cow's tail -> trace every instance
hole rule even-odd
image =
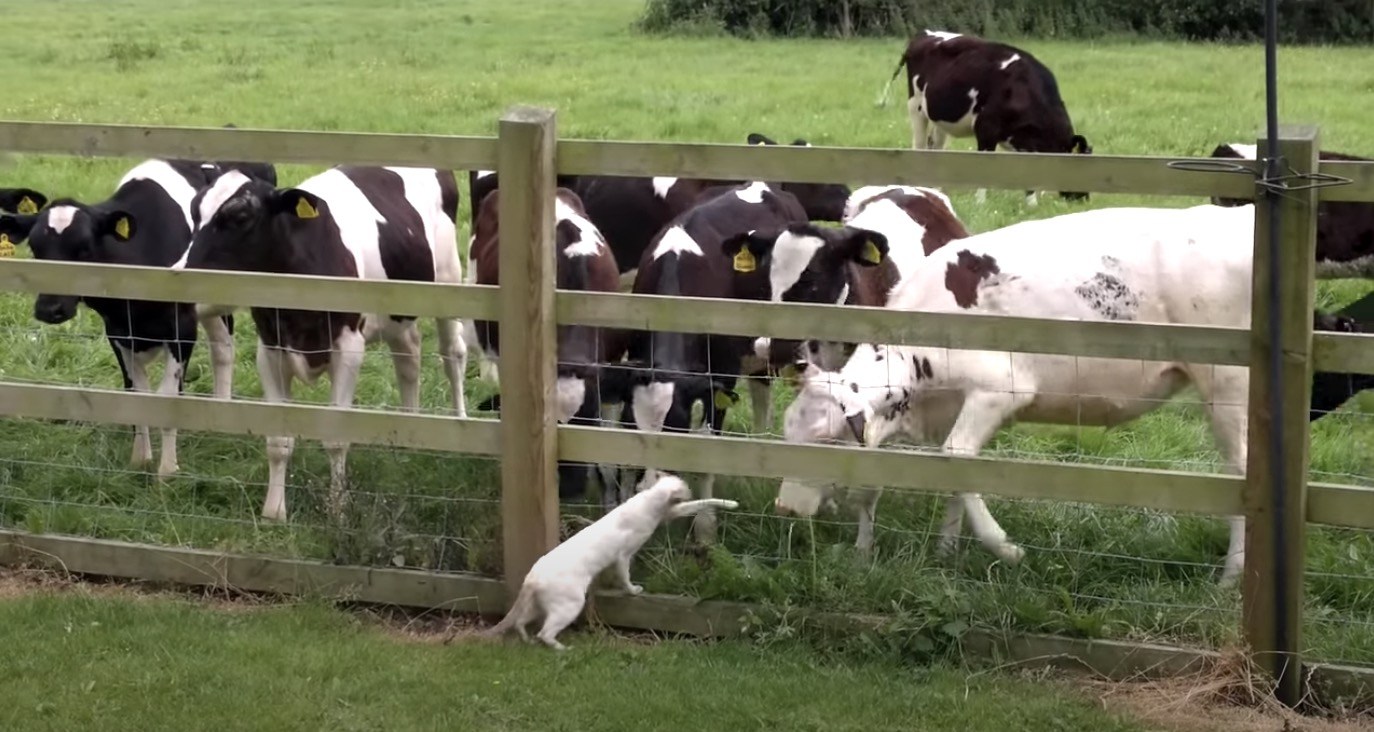
[[[534,590],[530,582],[526,582],[521,588],[512,606],[506,615],[495,625],[483,632],[484,636],[499,636],[510,630],[518,623],[523,625],[528,622],[528,617],[531,606],[534,601]]]
[[[883,87],[880,95],[874,106],[881,108],[886,107],[890,98],[890,91],[892,83],[901,71],[905,63],[905,55],[899,61],[889,79]]]

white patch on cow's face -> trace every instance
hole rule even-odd
[[[751,183],[746,187],[735,192],[735,194],[740,200],[750,203],[762,203],[763,193],[770,189],[766,183],[760,181],[756,181]]]
[[[950,40],[961,37],[962,34],[944,31],[926,30],[927,35],[935,37],[941,42]]]
[[[1230,143],[1227,146],[1245,159],[1252,160],[1257,159],[1257,145],[1252,144]]]
[[[702,256],[703,252],[698,243],[679,226],[674,226],[664,233],[654,250],[652,258],[656,260],[664,255],[672,253]]]
[[[586,256],[597,256],[605,246],[602,236],[597,228],[588,220],[579,214],[562,200],[555,197],[555,215],[557,221],[568,220],[576,226],[580,233],[579,241],[564,249],[564,255],[569,257]]]
[[[1021,59],[1019,53],[1013,53],[1013,55],[1001,63],[999,67],[1002,70],[1006,70],[1009,66],[1017,61]]]
[[[568,423],[581,407],[585,399],[586,391],[586,384],[583,379],[575,377],[559,377],[556,382],[556,390],[557,418],[559,423]]]
[[[654,177],[652,180],[653,189],[657,197],[661,199],[666,199],[670,190],[679,180],[675,177]]]
[[[199,209],[199,218],[200,226],[206,225],[229,198],[230,198],[249,182],[248,177],[236,169],[220,177],[215,182],[203,195]]]
[[[774,244],[769,274],[771,290],[771,299],[776,302],[780,302],[787,291],[795,285],[815,255],[825,244],[825,240],[814,236],[797,235],[785,230],[778,237]]]
[[[633,416],[637,429],[644,432],[661,432],[672,404],[676,386],[671,382],[654,382],[649,384],[635,387],[632,394],[633,404]]]
[[[492,170],[477,170],[476,173],[476,179],[481,179],[489,176],[495,174],[496,171]]]
[[[53,207],[48,210],[48,216],[47,223],[54,233],[61,234],[70,226],[78,209],[72,206],[62,205]]]

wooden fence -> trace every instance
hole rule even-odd
[[[1374,350],[1366,336],[1311,332],[1316,203],[1320,200],[1374,201],[1374,164],[1318,161],[1315,128],[1285,128],[1279,148],[1296,174],[1319,172],[1348,178],[1349,185],[1292,191],[1277,199],[1283,210],[1280,309],[1271,312],[1265,295],[1271,264],[1263,239],[1269,198],[1257,200],[1253,329],[897,312],[867,308],[554,291],[551,206],[555,174],[666,175],[807,182],[877,183],[1256,198],[1256,176],[1172,167],[1167,158],[609,142],[558,140],[552,111],[517,107],[501,119],[499,138],[0,122],[0,151],[89,156],[143,156],[332,164],[401,164],[497,170],[501,177],[501,287],[339,280],[328,278],[55,263],[16,259],[0,261],[0,290],[225,304],[496,319],[503,325],[501,421],[129,393],[50,385],[0,384],[0,414],[248,434],[279,434],[500,456],[506,584],[476,576],[346,567],[12,532],[0,532],[0,562],[46,557],[75,571],[271,591],[350,590],[369,601],[499,612],[532,562],[555,543],[558,511],[556,460],[652,465],[667,470],[811,480],[1130,506],[1217,516],[1247,515],[1244,631],[1256,658],[1277,676],[1284,699],[1297,699],[1306,676],[1300,659],[1304,529],[1309,522],[1374,530],[1374,489],[1307,482],[1310,370],[1374,373]],[[552,409],[555,323],[799,339],[811,338],[1137,359],[1174,359],[1252,368],[1247,476],[953,457],[848,447],[555,425]],[[612,624],[702,634],[736,633],[748,607],[679,598],[601,596],[596,609]],[[1029,655],[1053,647],[1105,671],[1128,672],[1188,652],[1119,644],[1026,638],[990,643],[1004,653]],[[1277,347],[1283,355],[1283,424],[1269,414],[1269,355]],[[1308,664],[1322,679],[1359,680],[1355,670]],[[1288,488],[1282,521],[1275,521],[1273,482],[1281,474]],[[1290,448],[1284,464],[1274,463],[1267,445],[1278,430]],[[1269,318],[1283,321],[1283,343],[1268,340]],[[1291,551],[1276,557],[1279,538]]]

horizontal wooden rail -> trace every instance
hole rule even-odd
[[[366,280],[347,278],[199,270],[174,270],[162,268],[59,262],[15,258],[0,260],[0,290],[197,303],[243,307],[256,306],[343,312],[378,312],[429,317],[498,318],[498,287],[483,285],[453,285],[425,282]]]
[[[37,122],[0,121],[0,149],[8,152],[53,154],[92,157],[151,157],[334,165],[338,164],[440,167],[456,170],[495,168],[496,157],[495,137],[299,131]]]
[[[1374,162],[1359,162],[1333,161],[1320,163],[1319,168],[1320,173],[1348,179],[1351,183],[1320,188],[1318,192],[1320,201],[1343,201],[1370,202],[1374,201]]]
[[[1349,485],[1309,482],[1307,490],[1307,520],[1312,523],[1342,527],[1364,529],[1374,529],[1374,488]]]
[[[1034,353],[1058,353],[1090,357],[1186,361],[1224,365],[1248,365],[1249,329],[1206,326],[1007,317],[959,313],[926,313],[882,308],[793,303],[780,303],[608,293],[559,292],[557,296],[557,322],[676,332],[691,332],[801,339],[805,338]]]
[[[1320,332],[1314,332],[1312,349],[1314,370],[1341,373],[1374,374],[1374,334],[1359,334]]]
[[[499,454],[499,425],[498,421],[308,405],[219,400],[72,387],[0,383],[0,414],[10,417],[57,419],[255,435],[294,435],[299,437],[488,455]]]

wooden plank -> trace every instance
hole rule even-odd
[[[1358,486],[1324,483],[1309,483],[1307,489],[1307,522],[1332,526],[1374,530],[1374,488]]]
[[[0,290],[212,304],[240,307],[256,306],[347,312],[384,312],[429,317],[495,318],[498,312],[496,288],[489,286],[256,273],[197,270],[173,270],[164,268],[44,261],[20,258],[0,259]]]
[[[931,313],[823,304],[756,302],[722,299],[559,291],[556,296],[558,322],[662,331],[830,340],[1033,353],[1060,353],[1089,357],[1187,361],[1227,365],[1249,364],[1249,333],[1248,329],[1207,326],[1008,317],[963,313]]]
[[[1307,512],[1306,487],[1309,465],[1309,418],[1317,204],[1315,188],[1265,197],[1255,208],[1256,217],[1252,301],[1252,341],[1250,373],[1247,480],[1243,494],[1246,511],[1245,568],[1243,575],[1243,620],[1248,646],[1258,662],[1277,679],[1277,698],[1292,706],[1302,698],[1301,641]],[[1285,160],[1285,169],[1301,175],[1318,169],[1318,132],[1312,127],[1282,129],[1277,154]],[[1278,261],[1271,256],[1268,238],[1273,230],[1269,216],[1272,205],[1280,208]],[[1271,338],[1269,326],[1276,318],[1283,332],[1277,342]],[[1275,415],[1270,400],[1276,388],[1283,412]],[[1278,352],[1282,369],[1276,373],[1271,357]],[[1277,275],[1277,299],[1270,296]],[[1261,139],[1258,150],[1268,149]]]
[[[1320,173],[1336,176],[1351,180],[1349,184],[1327,187],[1319,189],[1319,200],[1324,201],[1374,201],[1374,162],[1334,161],[1322,161],[1320,165]]]
[[[1155,157],[959,151],[922,151],[892,148],[805,147],[561,140],[558,146],[558,172],[562,174],[589,174],[643,176],[668,175],[682,177],[861,184],[903,184],[958,188],[989,188],[1200,196],[1220,196],[1247,199],[1255,195],[1250,175],[1178,170],[1168,166],[1169,161],[1200,159]],[[1256,164],[1245,161],[1226,161],[1252,168]]]
[[[494,168],[496,159],[496,141],[491,137],[303,131],[40,122],[0,121],[0,150],[16,153],[35,153],[99,157],[149,157],[336,165],[397,165],[446,168],[460,170]]]
[[[1313,336],[1312,357],[1314,370],[1341,373],[1374,374],[1374,333],[1362,334],[1314,332]]]
[[[559,459],[598,463],[652,465],[664,470],[764,477],[788,477],[849,485],[873,485],[938,492],[974,492],[1016,498],[1069,501],[1224,516],[1240,514],[1242,508],[1240,490],[1244,479],[1234,476],[1040,462],[945,456],[940,454],[849,446],[767,442],[740,438],[664,433],[559,425]]]
[[[113,424],[141,424],[157,428],[173,428],[253,435],[293,435],[310,439],[332,439],[350,442],[493,455],[499,453],[499,425],[493,420],[462,419],[446,416],[349,409],[299,404],[272,404],[240,400],[227,401],[191,396],[182,397],[62,386],[0,383],[0,416],[57,419]]]
[[[552,110],[518,106],[505,113],[500,122],[499,174],[501,182],[499,213],[501,391],[503,571],[512,598],[535,561],[558,543],[557,442],[554,390],[557,359],[553,302],[556,279],[556,253],[554,249],[554,155],[556,136],[555,117]]]
[[[1216,652],[1157,644],[1099,639],[1077,639],[1035,634],[1003,633],[974,630],[962,637],[962,649],[974,657],[992,659],[1003,664],[1025,667],[1052,667],[1072,671],[1087,671],[1100,677],[1116,680],[1137,680],[1166,678],[1198,673],[1222,657]]]

